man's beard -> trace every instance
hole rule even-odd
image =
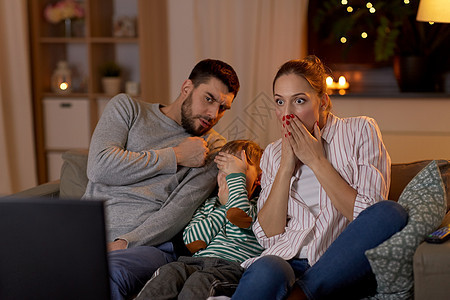
[[[196,128],[195,123],[195,119],[197,119],[201,116],[196,116],[194,117],[192,113],[192,91],[190,94],[183,103],[181,109],[181,124],[184,129],[190,134],[194,135],[195,136],[201,136],[207,132],[210,128],[200,127],[201,128]],[[206,117],[202,117],[208,121],[212,123],[211,119],[210,119]]]

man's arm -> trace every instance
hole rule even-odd
[[[155,150],[149,149],[137,152],[131,151],[127,149],[127,144],[130,130],[132,129],[135,121],[140,112],[141,108],[139,104],[124,94],[119,94],[110,100],[99,121],[93,134],[90,146],[87,171],[88,177],[91,181],[111,185],[122,185],[131,184],[159,174],[166,174],[175,173],[177,168],[176,157],[172,147]]]
[[[154,213],[141,225],[129,233],[117,238],[123,239],[128,242],[128,247],[132,247],[142,245],[156,245],[168,241],[185,227],[191,219],[196,209],[204,200],[208,198],[216,186],[217,176],[218,171],[213,159],[226,141],[223,137],[214,131],[204,137],[208,144],[209,154],[205,166],[198,168],[191,168],[184,178],[174,190],[159,211]]]
[[[133,247],[141,245],[157,245],[169,240],[184,228],[191,219],[198,206],[211,194],[215,187],[216,183],[217,169],[213,161],[200,168],[192,168],[180,184],[176,188],[165,202],[161,209],[150,216],[145,222],[129,233],[117,238],[126,240],[128,243],[128,247]]]

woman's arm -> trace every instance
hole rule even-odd
[[[355,136],[354,140],[357,145],[354,144],[355,152],[351,154],[356,156],[357,164],[355,168],[353,176],[356,177],[351,184],[344,179],[328,160],[325,156],[323,149],[321,134],[319,127],[315,124],[314,131],[314,137],[309,133],[301,122],[296,118],[291,123],[292,137],[290,141],[296,155],[300,160],[311,168],[330,199],[335,208],[343,214],[347,219],[351,221],[357,216],[360,211],[354,207],[362,207],[361,210],[377,201],[381,200],[386,189],[386,182],[389,176],[386,171],[386,163],[390,163],[375,122],[367,122],[367,118],[356,118],[352,120],[356,125],[351,129],[355,131]],[[338,152],[344,153],[350,149],[339,149]],[[342,143],[339,147],[345,147]],[[364,201],[368,203],[359,203]]]
[[[285,230],[287,218],[290,184],[293,173],[298,160],[294,155],[287,136],[282,137],[281,158],[281,162],[268,196],[267,199],[261,199],[265,202],[258,213],[258,221],[265,234],[269,238],[278,234],[282,234]],[[262,164],[263,175],[270,171],[266,169],[274,166],[267,166],[266,163],[272,159],[266,157],[265,163]],[[276,154],[271,152],[267,154],[273,156]],[[262,186],[263,190],[266,187]]]
[[[330,199],[335,208],[349,220],[353,220],[353,209],[357,193],[340,175],[327,159],[324,153],[321,133],[317,122],[314,126],[314,136],[309,132],[299,118],[292,118],[290,125],[291,135],[289,141],[297,158],[312,169],[316,177]]]

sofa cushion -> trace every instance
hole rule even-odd
[[[407,299],[411,298],[413,291],[413,256],[415,251],[419,244],[423,242],[425,236],[437,228],[440,224],[445,214],[446,208],[446,199],[444,187],[436,161],[432,161],[410,181],[400,196],[398,203],[402,205],[407,211],[409,215],[408,223],[401,231],[395,234],[386,241],[375,248],[366,251],[366,255],[370,263],[377,280],[377,294],[376,299]]]
[[[414,162],[406,163],[393,163],[391,167],[391,182],[389,194],[388,200],[398,201],[399,197],[406,186],[412,179],[414,176],[431,162],[431,160],[422,160]],[[449,197],[450,189],[449,191],[450,183],[450,161],[446,160],[436,160],[440,170],[441,175],[447,195],[447,212],[450,208],[450,195]]]
[[[63,164],[61,169],[60,186],[60,197],[65,198],[80,199],[84,195],[88,181],[87,174],[87,170],[88,150],[70,150],[62,154]]]

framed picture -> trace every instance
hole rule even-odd
[[[119,16],[121,17],[117,17],[114,21],[114,29],[113,31],[114,37],[136,37],[136,19],[132,17],[126,16]]]

